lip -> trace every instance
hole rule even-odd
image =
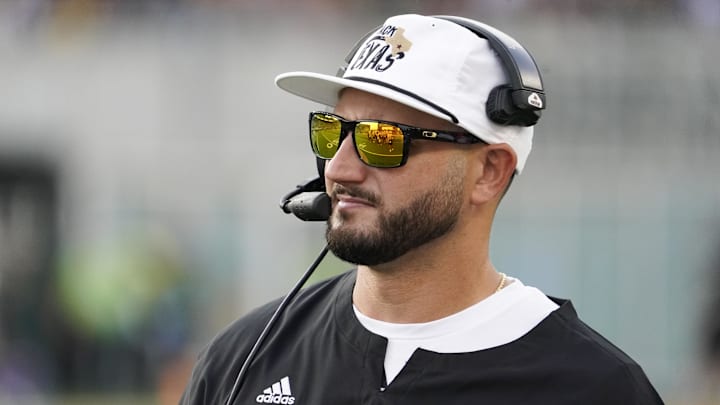
[[[336,209],[348,209],[368,207],[374,207],[374,204],[365,199],[357,197],[346,195],[336,195]]]

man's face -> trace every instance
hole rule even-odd
[[[412,141],[408,162],[399,168],[372,168],[360,162],[349,135],[343,141],[334,157],[327,164],[325,173],[327,189],[332,199],[333,207],[326,234],[330,249],[339,258],[349,262],[370,266],[390,262],[423,245],[445,235],[453,229],[460,215],[466,196],[466,155],[459,145],[427,141]],[[348,120],[365,119],[386,120],[429,129],[460,130],[450,123],[384,98],[348,88],[343,93],[334,112]]]

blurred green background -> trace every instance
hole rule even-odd
[[[720,277],[720,3],[716,0],[414,0],[385,1],[311,0],[0,0],[0,343],[0,404],[176,404],[198,351],[224,326],[255,306],[285,293],[322,247],[324,227],[285,216],[278,208],[279,197],[316,172],[306,135],[306,112],[319,106],[276,90],[273,80],[276,74],[294,69],[334,73],[355,40],[393,13],[458,14],[494,25],[518,39],[535,55],[544,75],[549,107],[536,130],[534,153],[499,210],[491,254],[499,269],[556,296],[572,298],[582,318],[639,361],[668,404],[720,404]],[[332,258],[321,266],[313,281],[344,270],[348,266]]]

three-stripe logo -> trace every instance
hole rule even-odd
[[[293,396],[291,391],[289,377],[286,376],[265,389],[262,394],[258,395],[256,398],[256,403],[292,405],[295,401],[295,397]]]

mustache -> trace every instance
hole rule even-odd
[[[338,184],[334,184],[333,188],[329,194],[332,200],[337,200],[337,195],[345,195],[366,200],[370,203],[377,206],[380,202],[380,198],[375,194],[369,191],[362,189],[358,187],[349,187]]]

